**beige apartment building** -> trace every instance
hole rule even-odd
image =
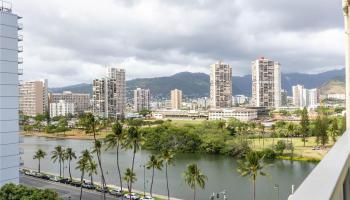
[[[20,110],[24,115],[33,116],[34,116],[38,114],[44,114],[49,111],[48,104],[48,82],[46,78],[45,80],[25,81],[24,82],[20,84]]]
[[[59,103],[60,100],[64,100],[67,103],[73,103],[74,105],[74,113],[71,114],[81,114],[85,111],[89,110],[90,106],[90,96],[89,94],[81,93],[74,93],[70,91],[65,91],[61,93],[49,93],[49,103]],[[50,111],[51,113],[51,108]]]
[[[134,110],[137,112],[139,112],[146,109],[147,110],[151,109],[150,108],[150,91],[149,89],[145,89],[137,88],[138,89],[134,90]]]
[[[209,67],[212,69],[210,71],[210,95],[211,107],[212,109],[225,108],[230,108],[232,105],[232,67],[228,64],[223,63],[220,61],[217,63],[213,64]]]
[[[173,89],[175,90],[171,90],[171,109],[178,110],[180,110],[182,106],[182,91],[177,89]]]
[[[277,108],[281,106],[281,80],[280,63],[263,57],[262,57],[252,62],[252,105],[258,107],[262,107]]]

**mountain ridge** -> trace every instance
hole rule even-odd
[[[190,72],[180,72],[173,75],[160,77],[148,78],[139,78],[126,81],[127,89],[127,94],[128,98],[132,98],[133,90],[139,87],[142,88],[149,88],[151,91],[151,95],[156,98],[168,98],[171,90],[176,88],[182,90],[185,97],[193,98],[200,97],[209,96],[209,88],[210,86],[208,74],[198,72],[194,73]],[[334,79],[345,80],[345,68],[337,70],[333,70],[316,74],[292,73],[281,73],[282,88],[287,90],[289,95],[291,95],[291,87],[297,84],[301,84],[305,86],[305,88],[318,88],[325,84],[328,80]],[[251,96],[251,75],[237,76],[233,76],[233,94],[235,95],[242,94],[247,96]],[[92,93],[92,85],[87,83],[78,84],[56,88],[50,88],[49,91],[54,92],[60,92],[68,90],[68,91],[86,93]]]

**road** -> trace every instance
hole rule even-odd
[[[67,200],[79,200],[80,194],[80,187],[74,187],[70,185],[54,182],[37,178],[33,177],[22,174],[20,176],[20,183],[27,186],[34,187],[42,189],[50,189],[55,190],[62,199]],[[82,199],[87,200],[103,200],[103,195],[100,193],[96,191],[83,189],[83,195]],[[117,200],[122,199],[106,194],[106,200]]]

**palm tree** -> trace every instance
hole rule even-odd
[[[127,132],[126,138],[125,145],[126,148],[133,149],[133,154],[131,170],[132,174],[134,171],[134,164],[136,152],[141,148],[142,140],[142,136],[138,129],[134,127],[130,127]],[[129,185],[132,191],[132,182],[129,182]]]
[[[84,175],[85,172],[88,168],[88,163],[92,161],[92,157],[89,151],[88,150],[84,150],[79,158],[79,162],[78,160],[76,169],[80,170],[82,174],[81,176],[80,185],[81,183],[80,194],[80,200],[82,199],[82,190]]]
[[[41,159],[42,159],[46,156],[46,152],[41,149],[38,149],[33,157],[33,159],[37,159],[38,161],[38,172],[40,173],[41,166],[40,163]]]
[[[174,153],[171,151],[167,149],[165,150],[164,150],[161,157],[163,161],[165,164],[165,171],[167,186],[167,190],[168,200],[170,200],[170,196],[168,180],[168,166],[173,164],[174,158]]]
[[[152,193],[154,178],[155,169],[161,170],[163,166],[163,162],[162,160],[157,158],[155,155],[151,155],[149,160],[146,165],[147,169],[152,169],[152,177],[150,189],[150,195],[153,197]]]
[[[58,160],[59,164],[59,174],[61,178],[62,175],[61,171],[62,167],[62,160],[64,155],[64,151],[61,145],[59,145],[54,148],[54,150],[50,153],[52,154],[51,159],[52,159],[54,163]]]
[[[187,166],[187,170],[186,170],[183,175],[186,183],[187,183],[194,192],[194,200],[196,199],[196,185],[197,183],[200,188],[204,189],[205,185],[205,181],[207,180],[207,176],[204,175],[201,171],[196,164],[190,164]]]
[[[137,182],[137,178],[135,173],[133,172],[132,171],[130,168],[127,168],[125,173],[124,175],[124,179],[127,183],[127,185],[129,193],[130,194],[132,193],[132,189],[131,184],[135,182],[136,180]]]
[[[113,123],[112,130],[113,133],[106,136],[105,141],[105,142],[107,146],[106,150],[110,149],[111,148],[116,148],[116,152],[117,166],[119,177],[121,192],[123,189],[122,183],[122,179],[121,172],[119,162],[119,151],[120,145],[123,141],[123,135],[124,137],[123,130],[123,126],[118,122],[114,124]]]
[[[92,186],[94,184],[93,181],[93,175],[96,174],[97,176],[97,164],[96,162],[91,160],[92,161],[89,161],[88,165],[87,170],[89,173],[90,178]]]
[[[73,148],[67,148],[65,152],[66,152],[66,158],[68,161],[68,167],[70,179],[72,182],[71,167],[71,161],[74,159],[76,159],[76,153],[71,149]]]
[[[94,152],[96,153],[97,159],[101,174],[101,180],[103,188],[107,187],[106,186],[106,183],[103,170],[101,158],[101,142],[97,140],[96,135],[97,130],[98,132],[98,127],[99,123],[98,119],[95,118],[92,113],[88,113],[85,117],[84,124],[86,133],[93,133],[95,150]],[[103,194],[103,198],[106,199],[105,194],[104,192]]]
[[[262,171],[265,166],[263,163],[263,156],[260,156],[260,154],[258,152],[252,151],[246,155],[246,157],[244,161],[239,161],[237,170],[243,177],[248,176],[250,177],[253,182],[253,200],[257,199],[256,198],[256,180],[259,174],[260,175],[264,176],[268,175],[266,173]]]

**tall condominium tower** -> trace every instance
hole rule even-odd
[[[294,85],[296,86],[292,86],[293,98],[293,105],[297,107],[302,107],[306,106],[306,97],[307,95],[305,89],[303,85]]]
[[[211,108],[215,109],[218,108],[228,108],[232,106],[232,69],[230,65],[228,64],[222,63],[220,60],[219,62],[211,65],[210,78],[210,94]]]
[[[49,111],[48,96],[48,83],[47,79],[43,79],[45,80],[27,81],[21,83],[20,88],[20,110],[24,115],[33,116],[34,116],[38,114],[44,114]]]
[[[110,67],[107,71],[107,77],[102,78],[93,80],[93,97],[92,104],[93,102],[92,109],[94,114],[103,117],[124,117],[125,107],[126,92],[125,85],[126,87],[125,78],[125,70],[123,69],[112,68]]]
[[[150,91],[149,89],[145,89],[137,88],[138,89],[134,90],[134,109],[137,113],[138,112],[142,110],[149,110],[150,108]]]
[[[182,91],[177,89],[173,89],[175,90],[171,90],[171,108],[177,110],[181,109],[182,105]]]
[[[253,106],[275,108],[280,107],[281,103],[281,80],[280,63],[278,62],[261,57],[261,58],[256,60],[252,62],[252,102]]]
[[[18,53],[22,51],[22,49],[19,45],[19,41],[22,41],[22,36],[18,35],[18,31],[22,29],[22,25],[18,22],[19,16],[12,12],[12,6],[9,4],[0,0],[0,187],[7,183],[19,183],[19,167],[20,163],[19,148],[19,92],[18,88],[19,82],[18,75],[21,75],[21,70],[19,70],[18,65],[22,63],[22,59],[18,57]]]

